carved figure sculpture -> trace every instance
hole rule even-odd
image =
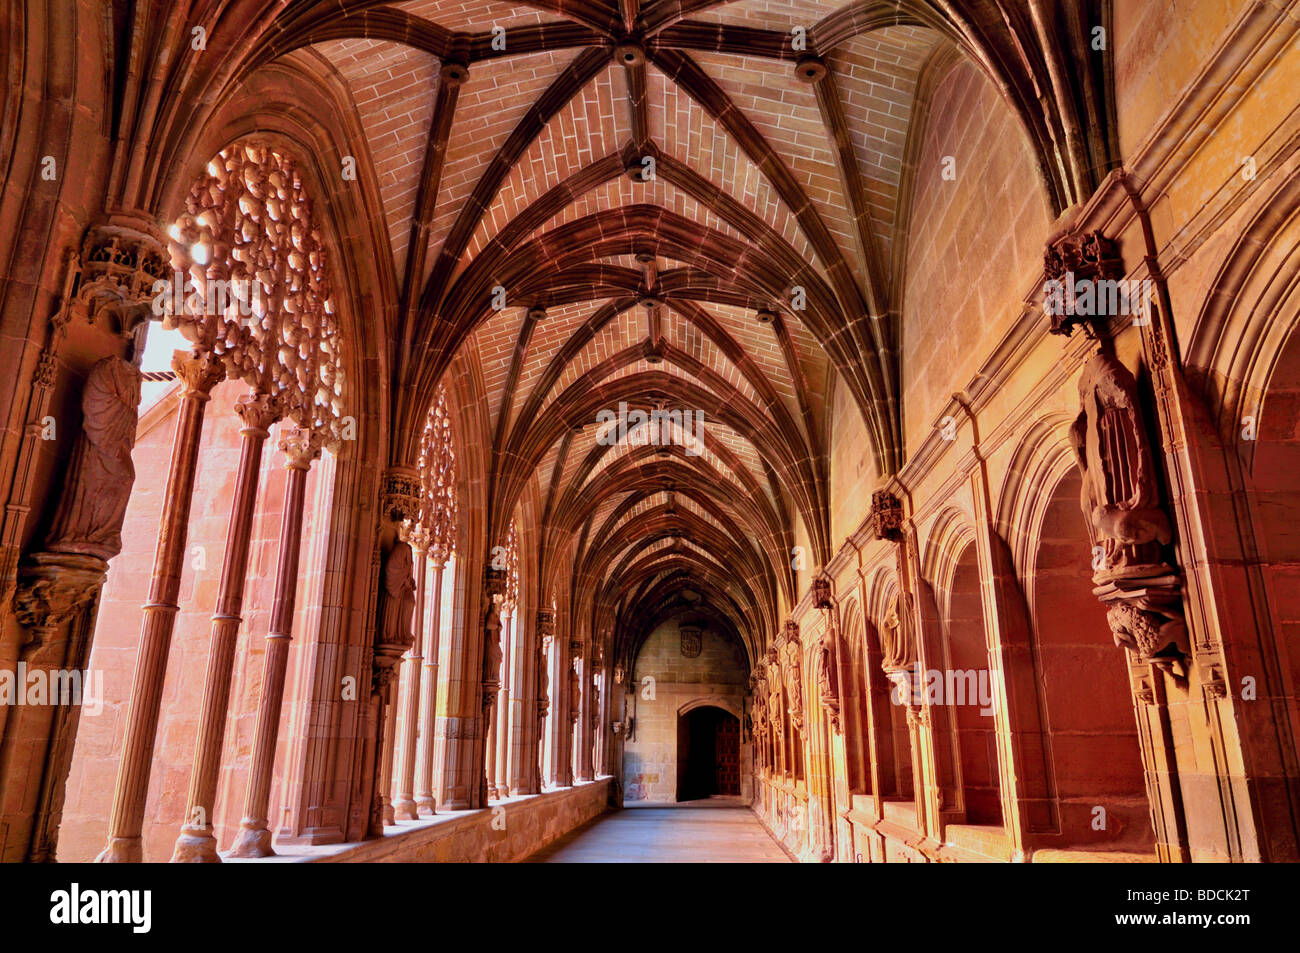
[[[413,554],[410,545],[405,542],[398,542],[386,558],[383,573],[384,586],[380,598],[377,644],[408,647],[415,641],[412,626],[415,604],[415,583],[413,575]]]
[[[577,722],[580,707],[581,697],[581,691],[580,680],[575,663],[570,670],[570,694],[571,698],[570,717],[572,721]]]
[[[1171,541],[1169,520],[1159,504],[1159,493],[1133,375],[1111,354],[1101,350],[1084,366],[1079,385],[1081,411],[1069,434],[1082,475],[1081,508],[1105,549],[1105,572],[1115,573],[1128,567],[1161,563],[1160,546]]]
[[[106,357],[94,365],[87,379],[82,398],[83,426],[70,457],[65,488],[48,535],[47,551],[92,555],[108,561],[121,551],[121,529],[135,476],[131,455],[135,437],[141,391],[141,374],[135,366],[119,357]]]
[[[906,604],[897,592],[890,601],[879,633],[882,651],[882,669],[887,673],[909,668],[915,659],[915,653],[903,615]]]
[[[831,625],[827,624],[824,629],[818,646],[817,669],[817,678],[821,702],[828,712],[833,727],[838,730],[839,724],[840,701],[838,687],[838,678],[837,641],[835,631]]]
[[[1099,350],[1085,365],[1079,383],[1081,411],[1069,434],[1082,477],[1081,509],[1102,549],[1103,562],[1094,572],[1095,594],[1108,608],[1108,620],[1116,643],[1180,676],[1184,670],[1187,635],[1177,572],[1165,559],[1160,548],[1172,540],[1171,524],[1161,504],[1150,445],[1133,376],[1108,350]]]

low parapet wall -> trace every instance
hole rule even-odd
[[[384,838],[341,846],[326,854],[301,858],[309,862],[410,862],[429,863],[482,862],[512,862],[521,861],[579,826],[606,811],[610,777],[536,795],[511,798],[481,810],[451,813],[397,828],[388,827]]]

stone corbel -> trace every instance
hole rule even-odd
[[[13,599],[13,610],[18,623],[30,634],[22,646],[23,660],[31,661],[46,643],[50,634],[61,627],[94,602],[106,578],[107,563],[96,556],[70,553],[42,553],[31,554],[20,567],[18,586]]]

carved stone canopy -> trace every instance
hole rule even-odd
[[[422,489],[419,470],[409,467],[390,467],[384,474],[381,493],[384,516],[393,523],[418,520],[421,508]]]
[[[1115,280],[1123,277],[1124,267],[1114,241],[1097,231],[1078,234],[1068,234],[1049,244],[1045,252],[1044,271],[1050,288],[1046,293],[1045,309],[1051,320],[1050,333],[1069,336],[1076,327],[1083,326],[1086,331],[1097,329],[1089,327],[1093,316],[1076,314],[1070,302],[1073,296],[1072,289],[1062,295],[1059,289],[1064,282]]]
[[[799,636],[800,628],[798,623],[792,620],[787,620],[784,624],[784,637],[786,642],[797,646],[799,643]]]
[[[484,576],[485,596],[494,601],[499,601],[505,597],[507,586],[507,575],[505,570],[487,569]]]
[[[124,337],[132,336],[141,323],[148,319],[150,305],[155,296],[154,285],[172,279],[171,270],[162,235],[151,222],[135,222],[117,218],[87,228],[80,252],[78,272],[71,310],[93,324],[107,316],[114,324],[112,330]]]
[[[818,609],[829,609],[834,607],[834,603],[831,580],[825,576],[817,576],[812,582],[813,606]]]
[[[893,541],[902,540],[903,512],[902,505],[899,499],[887,490],[881,489],[873,493],[871,508],[867,519],[875,538]]]

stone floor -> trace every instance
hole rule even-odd
[[[526,862],[595,863],[784,863],[790,860],[747,807],[733,805],[693,804],[689,806],[640,807],[606,814],[577,829],[531,857]]]

